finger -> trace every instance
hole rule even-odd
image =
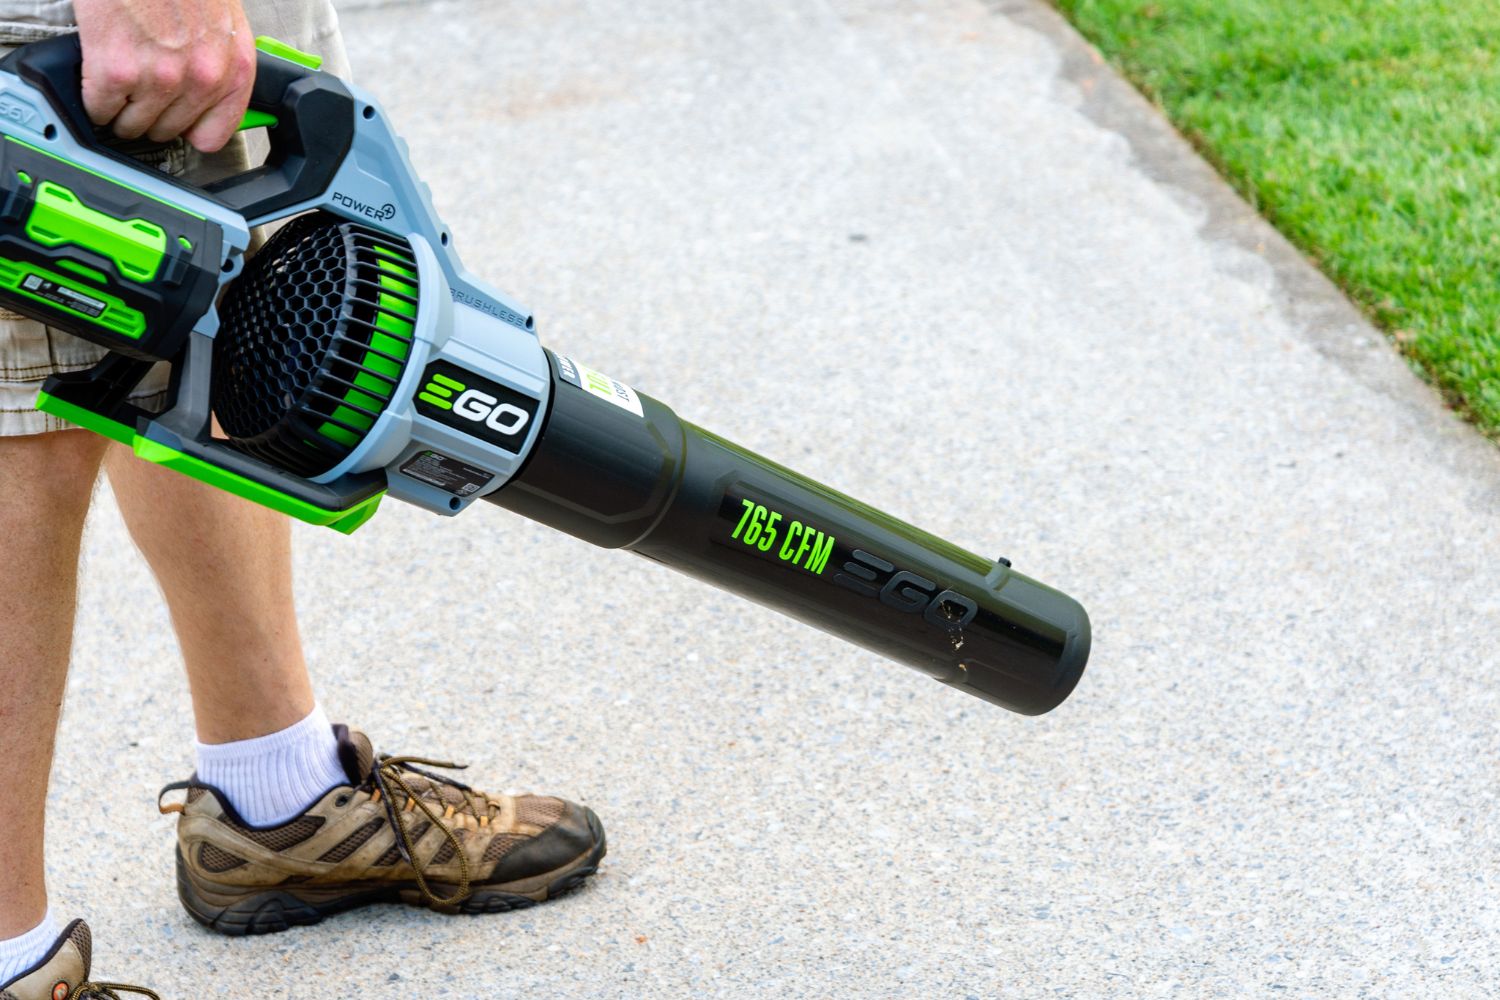
[[[216,102],[217,95],[208,95],[211,99],[206,101],[202,93],[188,93],[180,96],[163,110],[147,130],[146,136],[154,142],[167,142],[184,134],[195,125]]]
[[[215,50],[198,51],[190,58],[176,98],[162,112],[147,134],[153,141],[165,142],[176,138],[184,133],[239,85],[240,81],[236,78],[230,51],[226,47]]]
[[[238,53],[232,65],[231,88],[222,98],[183,133],[188,142],[201,152],[212,153],[224,147],[236,132],[247,110],[253,85],[254,71],[253,47],[246,53]]]
[[[225,99],[211,108],[181,134],[194,148],[204,153],[213,153],[223,148],[233,136],[244,116],[248,101]]]
[[[189,96],[186,60],[174,54],[155,58],[146,65],[129,92],[126,104],[114,120],[114,132],[122,138],[134,139],[146,134],[171,104],[181,97]]]
[[[133,59],[117,57],[95,57],[86,49],[82,69],[82,99],[90,120],[97,125],[106,125],[125,108],[130,91],[137,79],[137,70]]]
[[[160,116],[168,104],[167,96],[150,88],[140,88],[131,94],[124,107],[113,121],[113,132],[122,139],[137,139],[144,135]]]

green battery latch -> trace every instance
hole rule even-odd
[[[123,278],[140,283],[150,282],[156,277],[165,254],[167,237],[161,226],[144,219],[121,220],[85,205],[73,191],[52,181],[42,181],[37,187],[34,206],[26,224],[26,236],[48,248],[71,244],[93,251],[111,260]]]

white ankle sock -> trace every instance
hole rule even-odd
[[[293,819],[333,787],[349,782],[338,756],[338,745],[331,725],[320,705],[305,719],[281,731],[253,739],[213,745],[196,743],[197,780],[224,792],[244,820],[255,826],[277,825]]]
[[[36,927],[20,936],[0,941],[0,985],[7,983],[41,962],[57,939],[61,932],[49,908],[41,923]]]

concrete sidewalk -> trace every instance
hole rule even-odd
[[[1439,406],[1385,344],[1213,183],[1031,4],[936,1],[511,3],[474,1],[349,8],[343,18],[355,69],[400,125],[469,266],[533,308],[545,341],[670,403],[687,418],[1081,598],[1095,618],[1094,660],[1072,700],[1040,720],[1011,715],[635,558],[593,549],[494,509],[446,521],[392,505],[355,538],[299,529],[299,591],[310,652],[329,712],[371,731],[382,749],[469,759],[476,784],[557,790],[592,804],[608,825],[612,854],[590,889],[533,911],[462,921],[393,908],[263,940],[220,940],[191,923],[175,904],[170,823],[154,814],[155,789],[191,770],[192,721],[167,620],[110,504],[100,504],[89,536],[80,633],[53,799],[54,906],[93,920],[100,972],[180,997],[1005,997],[1482,996],[1499,969],[1500,456]]]

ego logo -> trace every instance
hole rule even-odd
[[[940,589],[936,583],[910,571],[898,570],[891,562],[856,548],[833,579],[836,583],[859,594],[877,598],[885,605],[898,611],[920,615],[931,624],[947,630],[961,629],[976,617],[979,608],[974,601],[950,589]]]
[[[394,217],[397,210],[394,204],[388,202],[378,206],[360,201],[340,192],[334,192],[330,198],[332,202],[350,211],[379,222],[388,221]]]
[[[435,407],[451,409],[454,415],[473,421],[481,421],[489,428],[501,434],[514,434],[523,429],[531,417],[528,412],[512,404],[502,403],[493,396],[466,386],[441,374],[436,374],[424,388],[421,398]],[[452,402],[448,402],[455,392],[461,393]]]
[[[416,398],[418,412],[449,426],[511,451],[518,451],[538,407],[538,401],[499,384],[445,362],[439,361],[428,365],[422,387]]]

